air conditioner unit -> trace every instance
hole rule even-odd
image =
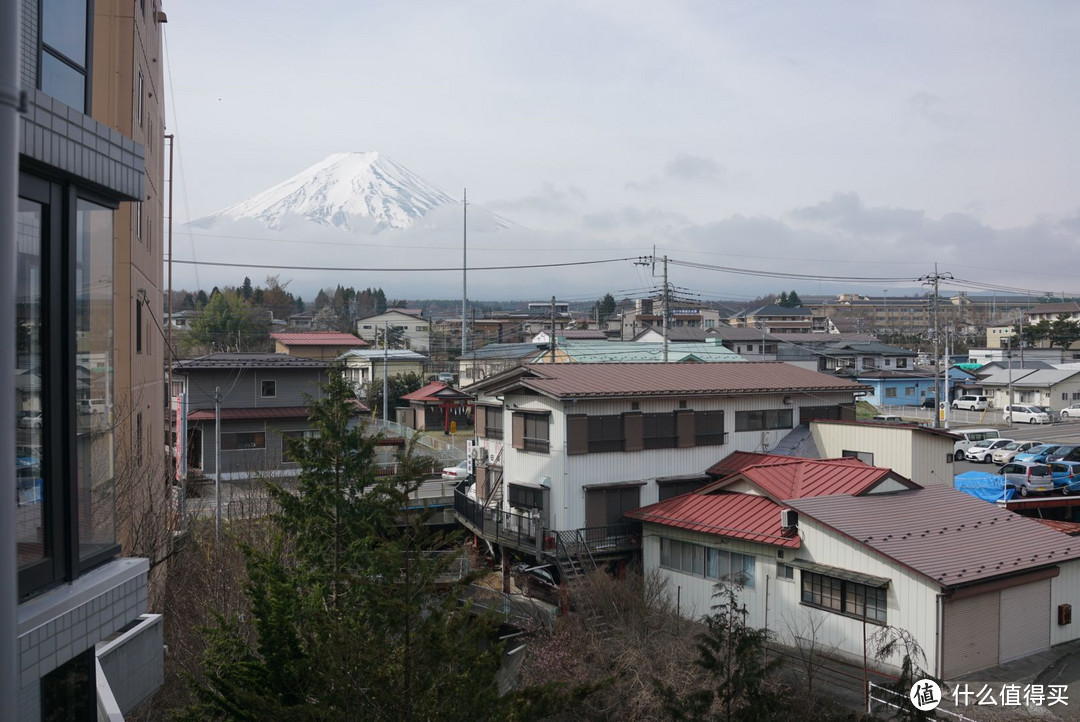
[[[798,512],[792,509],[781,509],[781,525],[783,529],[795,529],[798,525]]]
[[[474,461],[483,464],[487,462],[488,454],[486,447],[476,446],[472,450],[472,456]]]

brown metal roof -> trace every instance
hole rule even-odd
[[[220,410],[221,421],[244,420],[308,418],[310,412],[307,407],[261,407],[259,408],[222,409]],[[216,418],[214,409],[202,409],[189,412],[188,421],[212,421]]]
[[[850,392],[870,390],[867,386],[781,362],[741,362],[718,364],[636,364],[632,363],[590,364],[531,364],[527,366],[529,373],[518,381],[520,385],[553,397],[630,397],[656,395],[704,395],[812,391],[825,392],[829,391]]]
[[[1048,566],[1080,557],[1080,540],[1073,540],[1034,521],[946,486],[937,486],[897,493],[861,496],[831,496],[792,500],[785,503],[800,512],[946,587],[956,587]]]
[[[689,493],[625,513],[627,517],[668,527],[686,529],[731,538],[764,543],[787,548],[799,548],[801,543],[798,536],[783,534],[781,530],[780,505],[765,497],[738,493],[723,492],[709,495]]]
[[[353,346],[357,347],[370,346],[368,342],[348,333],[328,332],[286,333],[270,333],[271,338],[288,346]]]

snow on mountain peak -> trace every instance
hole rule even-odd
[[[194,222],[198,226],[211,227],[219,220],[255,219],[272,229],[279,230],[294,217],[325,226],[333,226],[348,230],[396,228],[407,228],[434,208],[458,201],[397,163],[376,151],[336,153],[294,176],[248,199]]]

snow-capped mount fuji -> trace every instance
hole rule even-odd
[[[384,155],[373,151],[334,154],[296,175],[241,202],[193,222],[197,227],[213,227],[220,221],[238,221],[252,218],[273,231],[299,224],[308,223],[354,231],[373,231],[408,228],[439,206],[460,206],[459,201]],[[497,217],[496,227],[509,227],[509,222]]]

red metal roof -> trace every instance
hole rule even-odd
[[[531,364],[527,366],[529,373],[517,380],[517,384],[554,397],[629,397],[659,395],[701,395],[813,391],[853,392],[867,390],[871,387],[781,362],[694,363],[642,364],[638,363],[556,364]]]
[[[260,407],[257,408],[221,409],[220,414],[222,421],[241,420],[307,418],[310,410],[306,407]],[[215,417],[214,409],[199,409],[188,414],[188,421],[214,421]]]
[[[752,452],[735,451],[722,459],[707,469],[706,473],[713,476],[722,477],[739,471],[746,467],[778,463],[789,463],[795,457]]]
[[[767,497],[736,493],[721,492],[712,494],[689,493],[625,513],[627,517],[659,525],[707,533],[734,539],[739,539],[790,548],[800,548],[801,542],[798,536],[786,536],[782,534],[780,523],[781,506]]]
[[[859,496],[833,496],[793,500],[785,503],[808,517],[947,587],[959,586],[1049,566],[1080,557],[1080,539],[1072,539],[1035,521],[946,486],[934,486],[905,492]]]
[[[295,333],[284,332],[270,334],[271,338],[283,344],[291,346],[348,346],[361,347],[368,346],[369,343],[352,334],[335,332],[301,332]]]
[[[1043,519],[1028,517],[1050,528],[1054,529],[1070,536],[1080,536],[1080,523],[1048,519]]]
[[[918,485],[896,474],[889,469],[870,466],[855,458],[817,460],[747,452],[735,452],[710,468],[707,473],[722,477],[716,482],[701,489],[698,493],[706,494],[722,489],[739,480],[746,480],[774,499],[783,500],[840,494],[857,494],[864,493],[886,478],[894,478],[916,489]]]
[[[435,401],[440,399],[434,395],[437,391],[448,388],[447,384],[435,381],[430,383],[418,390],[402,396],[400,398],[406,401]]]

